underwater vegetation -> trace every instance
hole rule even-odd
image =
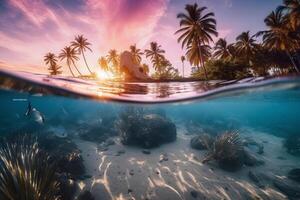
[[[207,134],[200,134],[200,135],[193,137],[190,142],[192,148],[200,150],[207,150],[212,146],[214,142],[214,138],[211,135]]]
[[[144,148],[151,148],[156,147],[162,144],[175,141],[177,133],[175,124],[168,119],[163,115],[158,114],[140,109],[128,108],[120,113],[120,119],[117,124],[120,134],[121,142],[126,145],[133,145],[140,146]]]
[[[0,154],[0,200],[54,200],[59,199],[58,193],[59,185],[56,174],[57,166],[55,161],[51,161],[50,156],[45,152],[41,150],[37,142],[36,138],[28,135],[22,137],[20,136],[13,140],[4,139],[1,141]]]
[[[238,132],[227,132],[218,136],[217,136],[211,148],[210,149],[208,155],[201,161],[204,163],[208,162],[212,160],[216,160],[220,166],[222,168],[230,171],[234,171],[241,168],[243,164],[243,147]]]

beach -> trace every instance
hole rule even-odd
[[[289,199],[271,184],[272,177],[286,178],[283,175],[287,173],[290,169],[295,168],[300,164],[296,158],[288,154],[282,146],[282,139],[278,137],[265,133],[255,133],[255,140],[264,142],[264,153],[258,157],[266,163],[260,166],[254,167],[243,166],[242,169],[236,172],[228,172],[223,170],[214,162],[203,164],[200,162],[208,151],[203,151],[195,150],[190,147],[190,140],[193,135],[188,135],[186,129],[183,125],[177,126],[177,141],[143,152],[141,148],[122,145],[117,137],[114,138],[115,144],[110,146],[104,151],[98,151],[98,146],[96,143],[84,141],[79,139],[73,139],[82,153],[86,169],[87,179],[78,182],[80,191],[89,190],[94,195],[95,199],[114,200],[137,199],[151,199],[155,200],[162,199],[178,200],[183,199],[267,199]],[[264,188],[258,187],[249,177],[249,171],[259,174],[264,177]],[[251,137],[250,132],[245,135],[241,134],[242,137]]]

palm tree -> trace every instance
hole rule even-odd
[[[266,25],[266,26],[270,29],[265,31],[261,31],[256,34],[258,36],[263,35],[263,39],[264,47],[268,48],[270,50],[278,51],[282,51],[286,53],[295,69],[299,74],[299,70],[291,54],[295,51],[298,45],[298,40],[291,36],[290,31],[288,27],[289,26],[288,19],[283,15],[282,10],[278,9],[276,11],[272,11],[270,15],[264,20]]]
[[[186,54],[187,57],[191,65],[198,66],[199,66],[201,62],[207,61],[211,56],[211,47],[208,45],[204,45],[198,46],[197,44],[193,43],[188,47]],[[203,67],[204,71],[206,80],[207,80],[207,75],[205,66]],[[200,50],[202,52],[200,58],[199,54]]]
[[[117,72],[118,70],[119,60],[119,56],[116,50],[115,49],[111,49],[108,54],[107,57],[107,61],[113,65],[113,69]]]
[[[108,71],[109,69],[107,61],[105,57],[100,57],[98,61],[98,63],[101,69],[105,71]]]
[[[175,34],[181,34],[177,41],[182,43],[182,48],[184,47],[189,48],[193,47],[195,55],[200,62],[195,62],[190,60],[190,63],[195,63],[199,69],[200,63],[204,69],[206,78],[207,81],[207,77],[206,70],[204,64],[203,52],[201,50],[201,46],[209,43],[213,41],[212,36],[217,36],[218,34],[216,30],[216,21],[214,18],[214,13],[210,12],[206,13],[205,12],[207,8],[205,7],[199,7],[196,3],[192,5],[187,4],[185,8],[187,13],[179,13],[176,17],[180,19],[180,28]]]
[[[298,27],[299,29],[300,23],[300,0],[283,0],[284,5],[278,7],[279,10],[284,10],[288,11],[288,15],[287,16],[290,22],[291,26],[294,29],[292,30],[297,30]]]
[[[91,45],[87,40],[87,39],[82,36],[84,35],[79,35],[75,37],[75,41],[71,42],[71,47],[72,47],[78,51],[83,56],[85,64],[89,72],[92,74],[92,72],[89,67],[86,60],[84,52],[87,50],[90,50],[92,53],[92,51],[89,46]]]
[[[246,61],[250,64],[250,66],[252,65],[252,61],[251,60],[257,51],[257,49],[258,43],[257,45],[255,38],[254,40],[255,34],[254,36],[250,36],[250,32],[248,31],[246,32],[242,32],[236,39],[235,48],[237,55],[241,56]]]
[[[61,68],[61,66],[58,66],[57,63],[57,56],[56,58],[55,54],[48,52],[50,53],[47,53],[44,57],[44,63],[45,61],[46,65],[50,65],[49,66],[48,70],[50,71],[50,75],[57,75],[62,73]]]
[[[144,73],[147,74],[149,73],[149,66],[147,64],[143,64],[142,67]]]
[[[136,45],[131,45],[130,47],[130,51],[133,57],[134,61],[136,64],[140,64],[141,60],[141,55],[143,55],[143,52],[141,52],[141,49],[136,48]]]
[[[162,60],[164,59],[164,55],[165,51],[161,49],[161,45],[158,45],[157,42],[151,42],[150,45],[150,49],[147,49],[145,50],[146,58],[150,57],[152,63],[154,68],[158,71],[160,72],[162,70],[160,65],[161,61]]]
[[[79,74],[82,75],[75,64],[75,60],[76,62],[79,58],[78,59],[77,54],[74,48],[69,47],[71,46],[67,46],[63,49],[62,49],[60,54],[59,55],[60,60],[62,60],[66,59],[67,64],[71,73],[73,76],[74,77],[75,77],[73,72],[71,68],[71,64],[73,64]]]
[[[232,47],[233,49],[232,45],[228,45],[228,44],[225,38],[220,38],[216,43],[214,49],[214,51],[213,56],[219,59],[227,59],[231,57],[232,57]]]
[[[181,56],[182,67],[182,71],[183,75],[182,75],[184,78],[184,66],[185,56]]]

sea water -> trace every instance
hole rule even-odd
[[[36,134],[40,137],[48,137],[47,134],[53,138],[51,145],[56,146],[55,141],[69,140],[78,146],[86,172],[77,177],[68,177],[79,186],[74,195],[78,195],[83,191],[87,190],[97,199],[192,199],[196,198],[205,199],[273,199],[300,198],[297,189],[299,182],[289,178],[289,171],[299,168],[300,160],[300,134],[299,130],[300,116],[300,79],[295,77],[278,79],[265,80],[257,82],[237,83],[230,85],[220,85],[209,88],[205,83],[136,83],[120,84],[102,85],[100,89],[95,87],[98,83],[81,82],[59,79],[59,84],[55,84],[54,78],[48,77],[46,81],[38,75],[29,75],[37,79],[28,81],[22,77],[1,76],[2,89],[0,91],[0,134],[4,137],[23,134]],[[200,161],[208,154],[208,150],[196,150],[191,148],[190,143],[191,138],[201,134],[207,134],[217,137],[227,132],[238,132],[242,141],[250,137],[254,144],[263,145],[263,152],[258,154],[254,147],[253,154],[264,163],[256,166],[244,166],[234,172],[229,172],[223,169],[213,162],[204,164]],[[161,115],[176,126],[177,136],[175,141],[148,148],[144,146],[121,144],[118,124],[121,115],[131,109],[140,112],[144,116]],[[286,140],[294,136],[293,152],[287,152]],[[291,189],[287,191],[276,182],[276,177],[281,177]],[[29,102],[37,112],[33,115],[27,116]],[[114,141],[111,145],[102,145],[110,138]],[[134,125],[139,123],[133,119],[126,122]],[[252,171],[257,177],[259,184],[251,176]],[[64,84],[70,86],[71,90],[65,91]],[[90,87],[93,92],[83,91],[82,83],[86,91]],[[110,86],[113,92],[108,96]],[[38,81],[46,82],[45,86]],[[269,174],[265,178],[261,174]],[[79,89],[75,91],[77,83]],[[15,82],[19,84],[10,84]]]

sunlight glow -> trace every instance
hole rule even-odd
[[[114,78],[114,76],[111,72],[107,71],[105,71],[100,69],[96,71],[96,75],[98,79],[103,80],[115,79]]]

